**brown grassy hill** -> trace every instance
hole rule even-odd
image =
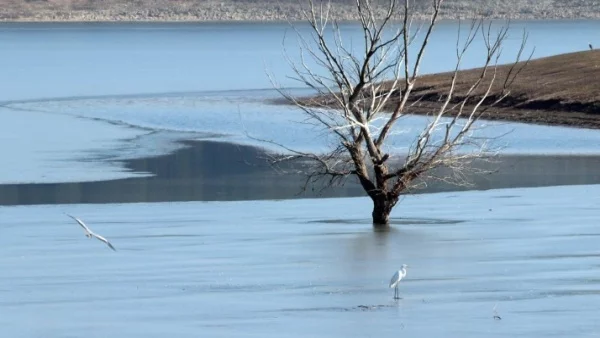
[[[559,55],[532,60],[524,68],[510,88],[510,94],[496,109],[492,109],[484,118],[498,120],[508,120],[558,125],[567,125],[594,128],[600,128],[600,50],[593,50]],[[415,98],[420,97],[424,98],[420,107],[420,112],[426,112],[427,108],[436,105],[439,98],[444,96],[450,85],[451,73],[441,73],[423,76],[419,79],[413,93]],[[480,73],[480,69],[472,69],[459,72],[455,95],[458,101],[462,93],[476,80]],[[502,79],[509,69],[508,65],[498,66],[498,78]],[[502,81],[497,81],[490,96],[494,97],[500,94]],[[483,89],[478,94],[483,94]]]
[[[516,79],[509,88],[509,95],[497,105],[487,110],[483,118],[491,120],[505,120],[509,121],[600,129],[600,49],[559,55],[532,60],[526,64],[522,62],[515,69],[524,66]],[[419,114],[429,114],[436,111],[447,95],[450,86],[453,72],[422,75],[417,80],[410,99],[410,113]],[[462,102],[464,95],[481,74],[481,68],[459,71],[452,102],[457,103]],[[501,65],[496,68],[497,80],[483,106],[495,101],[501,95],[506,74],[511,69],[511,65]],[[312,100],[319,105],[335,105],[334,101],[325,96],[302,99],[305,103],[310,105]],[[478,101],[487,89],[487,85],[483,85],[472,94],[469,102]],[[488,71],[488,84],[493,72],[491,67]],[[394,105],[394,100],[390,99],[389,109]]]

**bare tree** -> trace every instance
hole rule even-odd
[[[485,111],[507,97],[510,85],[523,67],[523,63],[518,63],[524,48],[526,35],[512,67],[499,78],[496,68],[502,45],[507,37],[508,26],[496,30],[480,21],[473,21],[463,39],[457,39],[456,50],[457,63],[454,71],[448,74],[449,87],[434,105],[429,106],[429,121],[404,153],[390,152],[389,138],[397,131],[399,120],[418,105],[422,99],[412,92],[420,78],[419,69],[438,17],[443,0],[432,0],[428,21],[414,28],[409,0],[356,0],[356,9],[363,35],[360,52],[355,52],[345,42],[337,22],[329,20],[330,3],[309,1],[304,15],[310,27],[310,34],[304,34],[292,24],[299,38],[301,60],[295,61],[289,60],[294,73],[294,79],[316,91],[317,95],[309,99],[296,97],[289,92],[279,89],[281,94],[302,110],[311,122],[321,126],[336,139],[337,145],[328,153],[305,153],[282,145],[287,151],[287,155],[278,156],[274,162],[297,160],[307,160],[312,164],[307,172],[307,184],[323,179],[330,185],[342,182],[346,177],[355,176],[374,203],[372,217],[374,225],[388,225],[391,211],[401,196],[424,179],[437,179],[456,184],[465,184],[465,175],[474,159],[485,157],[493,153],[485,139],[474,136],[475,123]],[[462,93],[457,96],[461,61],[478,34],[483,37],[486,55],[477,77],[467,86],[462,83]],[[450,168],[450,174],[436,175],[437,168]]]

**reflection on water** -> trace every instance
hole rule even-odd
[[[174,201],[213,201],[271,199],[285,199],[303,197],[341,197],[364,196],[362,189],[353,181],[330,190],[312,189],[301,192],[305,176],[279,173],[265,163],[264,154],[257,148],[213,141],[187,142],[188,147],[178,150],[172,154],[143,159],[127,160],[124,167],[136,172],[149,172],[155,176],[96,182],[44,184],[12,184],[0,185],[0,204],[5,205],[27,204],[137,202]],[[600,157],[590,156],[570,156],[521,155],[502,157],[500,162],[492,164],[495,173],[473,178],[474,186],[469,189],[487,189],[600,183]],[[468,189],[438,183],[434,183],[421,192],[430,192]],[[512,200],[505,194],[496,197]]]

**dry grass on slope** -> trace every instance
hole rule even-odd
[[[559,55],[532,60],[525,66],[509,89],[509,95],[495,109],[491,109],[484,118],[492,119],[509,120],[557,125],[568,125],[595,128],[600,128],[600,49]],[[413,98],[422,98],[417,112],[424,113],[434,107],[447,93],[451,83],[452,72],[421,76],[413,92]],[[461,100],[469,88],[481,74],[481,69],[472,69],[459,72],[453,101]],[[501,95],[504,78],[510,69],[510,65],[497,66],[497,80],[492,88],[488,102]],[[473,99],[480,98],[487,86],[481,86],[478,92],[474,92]],[[487,69],[491,73],[494,69]]]
[[[532,60],[527,63],[519,63],[514,69],[522,68],[518,76],[508,89],[508,96],[493,108],[488,106],[503,94],[504,80],[512,65],[501,65],[495,68],[496,81],[482,107],[489,108],[481,118],[492,120],[499,120],[600,129],[600,50],[586,51],[559,55]],[[420,114],[434,114],[446,97],[451,85],[453,72],[422,75],[417,79],[409,100],[411,107],[407,109],[407,113]],[[458,103],[464,100],[469,88],[481,77],[482,68],[458,71],[454,94],[450,102]],[[490,67],[481,86],[469,96],[469,103],[477,102],[484,94],[494,73],[494,68]],[[336,102],[327,96],[301,99],[307,105],[334,106]],[[396,102],[393,95],[387,108],[392,108]],[[457,111],[451,111],[446,115],[452,115]]]

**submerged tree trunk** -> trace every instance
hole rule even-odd
[[[372,197],[374,205],[372,215],[373,224],[375,227],[380,226],[388,226],[390,214],[394,206],[397,199],[390,198],[389,196],[380,196]]]

